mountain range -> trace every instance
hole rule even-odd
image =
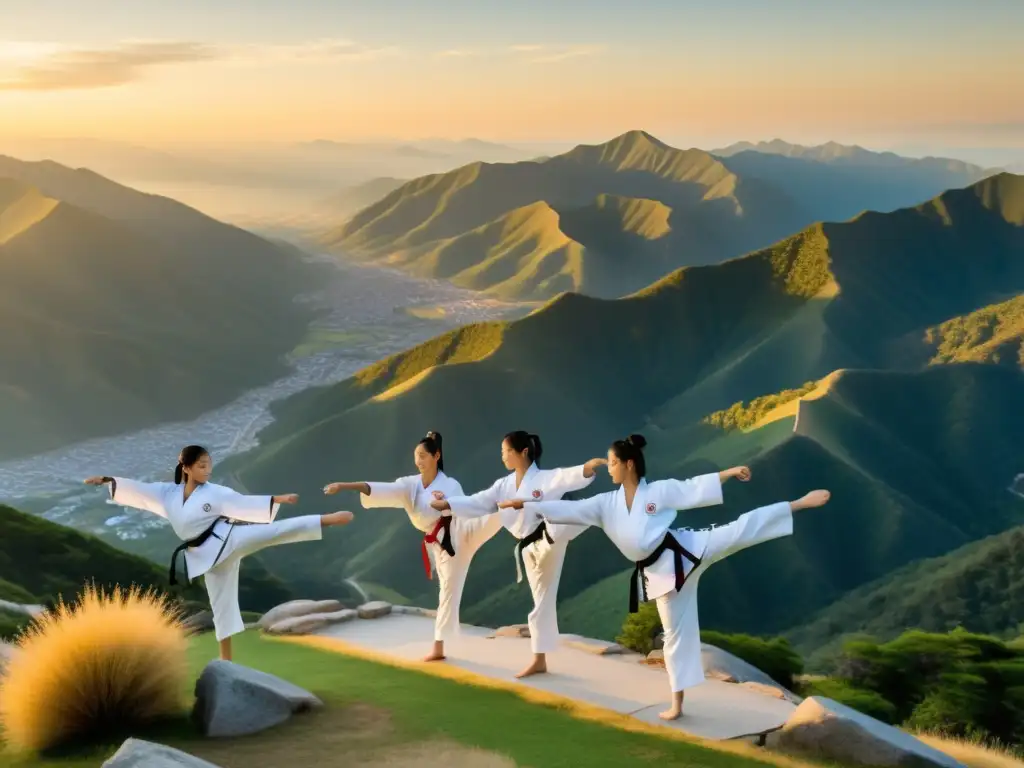
[[[413,179],[386,194],[322,236],[324,246],[339,253],[405,269],[417,275],[449,279],[458,285],[507,299],[544,300],[566,290],[609,299],[626,295],[679,267],[712,264],[767,245],[815,221],[843,220],[870,208],[884,212],[923,201],[944,190],[967,185],[989,175],[984,169],[954,160],[914,160],[833,145],[807,149],[778,143],[730,147],[716,154],[697,149],[679,150],[642,131],[630,131],[601,145],[580,145],[565,153],[540,160],[509,163],[473,163],[448,172]]]
[[[802,625],[845,595],[919,559],[937,557],[1024,523],[1024,499],[1006,490],[1024,466],[1024,373],[1021,361],[1021,293],[1024,288],[1024,177],[1001,173],[908,208],[811,225],[769,246],[718,264],[682,268],[615,301],[566,292],[519,321],[470,325],[388,358],[331,387],[307,391],[275,405],[275,422],[260,434],[260,447],[226,463],[247,490],[263,492],[285,481],[314,489],[334,480],[383,480],[413,472],[408,452],[429,428],[445,435],[446,469],[472,491],[500,477],[499,436],[514,428],[538,432],[546,444],[543,466],[575,464],[602,453],[613,439],[638,430],[648,437],[649,475],[682,477],[743,462],[753,467],[754,482],[727,487],[724,507],[681,514],[679,523],[698,527],[731,519],[747,509],[827,485],[835,494],[827,509],[800,517],[795,537],[729,559],[702,580],[702,621],[722,631],[781,632]],[[360,512],[337,550],[296,558],[283,551],[265,553],[266,565],[286,580],[316,577],[327,592],[350,577],[429,605],[437,588],[424,580],[417,554],[417,535],[399,509]],[[562,630],[614,638],[624,614],[629,565],[598,531],[588,531],[572,544],[560,589]],[[464,621],[489,624],[519,621],[529,606],[529,592],[515,583],[504,532],[477,554],[464,599]],[[338,499],[315,499],[310,506],[337,507]],[[610,487],[603,476],[585,494]]]
[[[210,218],[173,200],[138,192],[85,170],[74,170],[51,162],[27,163],[0,156],[0,320],[5,331],[0,341],[0,418],[6,429],[0,444],[0,458],[29,455],[83,439],[117,433],[170,420],[192,418],[284,373],[283,357],[302,338],[313,315],[311,308],[293,301],[296,295],[312,288],[319,273],[296,252]]]

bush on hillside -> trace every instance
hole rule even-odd
[[[628,649],[647,655],[653,650],[654,638],[663,630],[655,601],[640,603],[638,612],[628,614],[622,628],[622,633],[616,638],[616,642]]]
[[[89,585],[74,605],[59,603],[54,611],[38,617],[18,640],[19,653],[11,660],[0,683],[0,726],[9,745],[19,751],[37,752],[61,745],[123,734],[126,730],[182,713],[188,671],[186,654],[187,640],[178,610],[157,593],[136,588],[105,593]]]
[[[1024,743],[1024,651],[1010,646],[997,639],[957,629],[947,634],[910,631],[887,643],[864,640],[850,641],[844,646],[836,677],[848,686],[874,692],[895,707],[891,722],[938,734],[1014,744]]]

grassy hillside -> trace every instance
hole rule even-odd
[[[191,418],[285,372],[282,358],[301,338],[312,316],[308,307],[293,302],[297,290],[312,287],[314,269],[289,252],[247,233],[222,224],[167,199],[141,194],[84,171],[74,171],[52,163],[21,163],[0,156],[0,321],[6,332],[0,340],[0,417],[6,428],[0,443],[0,459],[27,455],[90,437],[107,435],[164,421]]]
[[[683,269],[628,297],[612,301],[567,293],[519,321],[468,326],[381,362],[343,383],[289,399],[276,408],[277,421],[261,435],[261,447],[229,463],[252,491],[297,482],[316,488],[331,480],[385,479],[413,471],[409,452],[428,428],[443,432],[448,470],[468,489],[479,488],[505,472],[498,461],[500,434],[522,427],[545,438],[544,467],[575,463],[603,453],[611,439],[640,428],[648,438],[651,476],[689,474],[744,461],[753,465],[757,482],[729,488],[725,509],[693,512],[680,519],[695,526],[729,519],[745,509],[826,484],[836,493],[827,513],[807,518],[794,538],[744,555],[707,576],[703,615],[709,626],[734,631],[784,630],[854,588],[918,558],[939,555],[1024,521],[1020,500],[1004,491],[1024,462],[1019,436],[1024,428],[1024,374],[1015,367],[966,364],[923,367],[905,356],[907,340],[916,337],[925,363],[929,330],[982,309],[1024,288],[1024,230],[1015,222],[1024,212],[1024,179],[1005,175],[890,215],[872,214],[845,223],[814,226],[771,247],[718,265]],[[399,510],[361,511],[337,549],[294,560],[285,552],[267,553],[267,564],[287,579],[312,569],[337,579],[353,576],[425,602],[435,598],[419,567],[416,533]],[[569,628],[584,617],[617,630],[625,604],[624,562],[599,532],[589,531],[574,543],[561,588]],[[476,560],[464,602],[467,620],[492,623],[518,620],[529,600],[525,586],[515,586],[507,534],[500,534]],[[598,583],[611,576],[619,582],[603,592]],[[609,487],[602,476],[592,489]],[[354,509],[354,495],[340,502]],[[769,569],[778,580],[759,577]]]
[[[72,601],[87,581],[105,586],[137,584],[146,587],[152,586],[191,601],[208,602],[201,579],[188,586],[169,587],[167,583],[169,562],[173,544],[166,549],[166,555],[157,563],[114,547],[97,538],[19,511],[0,504],[0,599],[22,603],[42,603],[62,596]],[[293,598],[292,590],[254,561],[247,560],[240,584],[240,599],[244,610],[262,611]]]
[[[455,283],[505,298],[544,299],[566,290],[613,298],[642,287],[679,266],[713,263],[770,242],[812,220],[785,194],[757,179],[743,180],[704,151],[674,149],[642,131],[631,131],[602,145],[582,145],[562,155],[540,161],[509,163],[474,163],[446,173],[414,179],[354,215],[349,221],[324,235],[324,243],[340,252],[402,267],[419,274],[452,279]]]

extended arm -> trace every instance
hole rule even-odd
[[[244,522],[266,524],[274,521],[282,503],[295,504],[298,500],[298,495],[290,494],[273,496],[263,495],[243,495],[229,488],[221,487],[219,501],[221,514],[230,519]]]
[[[534,502],[515,499],[502,502],[498,507],[522,509],[524,504],[529,504],[530,509],[541,515],[549,523],[603,527],[603,519],[604,501],[608,494],[602,494],[579,500],[565,500]]]
[[[596,476],[597,467],[607,464],[607,459],[594,458],[582,465],[571,467],[548,470],[541,470],[543,479],[544,491],[552,495],[558,495],[583,489],[591,484]]]
[[[745,476],[749,480],[749,469],[738,467],[723,472],[706,474],[683,480],[670,479],[657,481],[651,485],[656,494],[657,502],[661,508],[681,510],[705,507],[723,503],[722,483],[730,477],[737,476],[742,478],[741,470],[745,471]]]
[[[406,478],[400,478],[393,482],[340,482],[327,485],[324,489],[324,493],[329,495],[348,490],[358,491],[363,508],[397,508],[404,509],[410,498],[410,492]]]
[[[99,486],[105,484],[109,485],[110,497],[113,502],[120,505],[150,512],[159,516],[166,518],[167,514],[163,499],[169,483],[146,483],[119,477],[103,476],[87,478],[86,484]]]
[[[497,512],[499,499],[499,490],[502,480],[498,480],[489,488],[468,496],[455,496],[440,500],[435,499],[431,504],[434,509],[442,512],[449,511],[453,517],[471,518],[483,517]]]

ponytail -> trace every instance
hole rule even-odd
[[[208,455],[208,451],[200,445],[190,445],[183,448],[178,458],[177,464],[174,471],[174,481],[176,485],[180,485],[185,478],[185,469],[191,467],[204,456]]]
[[[642,435],[634,434],[623,440],[618,440],[612,443],[611,450],[619,461],[623,463],[633,461],[638,480],[646,475],[645,459],[643,450],[646,445],[646,440]]]
[[[423,445],[426,450],[433,455],[437,455],[437,462],[438,470],[444,472],[444,467],[442,441],[442,435],[434,431],[429,431],[425,437],[419,441],[418,445]]]
[[[528,433],[526,431],[518,430],[509,433],[505,435],[504,439],[514,451],[518,453],[527,452],[527,458],[539,467],[539,462],[543,449],[539,435]]]

